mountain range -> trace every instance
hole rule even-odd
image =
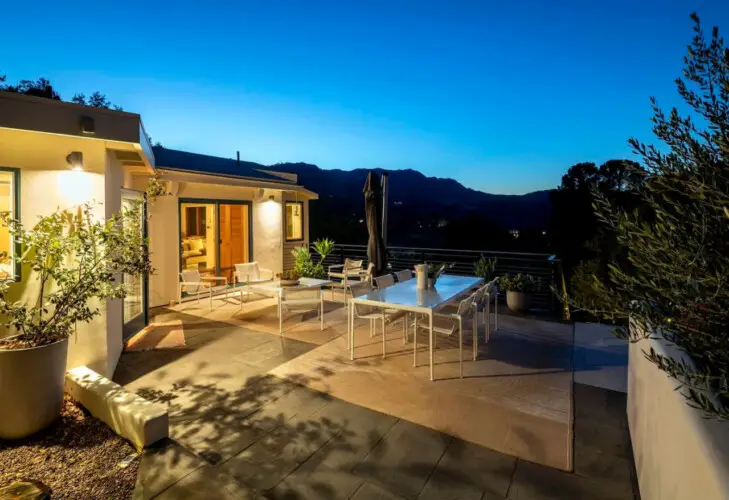
[[[429,177],[416,170],[395,170],[373,169],[379,175],[386,171],[389,179],[389,232],[392,244],[410,246],[439,244],[445,247],[480,248],[496,238],[489,239],[487,234],[479,234],[479,229],[491,234],[501,233],[500,239],[510,229],[518,229],[523,232],[540,231],[546,227],[551,212],[550,191],[546,190],[519,195],[491,194],[469,188],[450,178]],[[342,243],[366,243],[366,234],[361,228],[364,212],[363,188],[369,169],[342,170],[338,169],[322,169],[309,163],[279,163],[266,168],[277,171],[296,174],[301,185],[319,194],[319,200],[311,204],[311,238],[332,237]],[[464,241],[463,232],[472,237]]]

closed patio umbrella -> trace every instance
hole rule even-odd
[[[363,191],[365,199],[365,213],[369,237],[367,252],[368,259],[374,266],[374,276],[379,276],[385,273],[386,265],[386,250],[382,236],[382,186],[375,172],[370,172],[367,177]]]

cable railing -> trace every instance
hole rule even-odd
[[[474,264],[482,255],[490,259],[496,259],[496,275],[523,273],[529,274],[538,279],[539,286],[532,298],[533,308],[557,313],[561,311],[561,306],[552,292],[552,287],[562,287],[561,261],[553,255],[541,253],[485,251],[435,248],[389,246],[387,250],[388,260],[388,268],[393,272],[404,269],[413,269],[416,264],[425,263],[448,263],[454,265],[448,272],[453,274],[474,275]],[[367,261],[367,245],[336,244],[334,250],[324,261],[325,265],[343,264],[346,258]]]

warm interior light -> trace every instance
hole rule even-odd
[[[78,151],[74,151],[67,155],[66,161],[71,167],[72,171],[83,171],[83,153]]]

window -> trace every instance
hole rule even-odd
[[[286,202],[285,206],[286,212],[286,241],[303,240],[303,202]]]
[[[19,202],[18,198],[19,188],[19,171],[16,169],[0,168],[0,213],[8,214],[13,218],[19,218]],[[20,265],[13,266],[13,259],[16,254],[16,245],[14,239],[10,233],[8,227],[0,225],[0,252],[4,252],[7,257],[0,257],[0,279],[19,278]]]

